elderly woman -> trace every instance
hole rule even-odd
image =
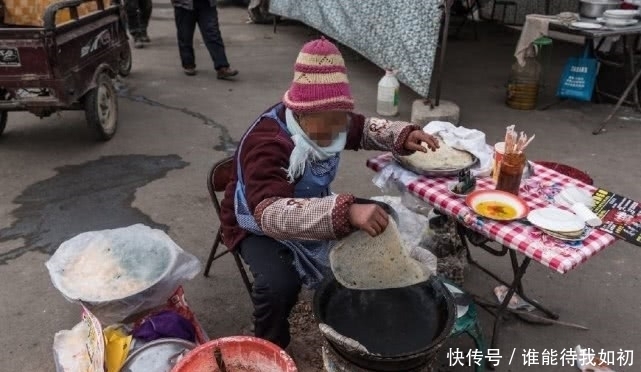
[[[355,196],[348,194],[331,194],[330,185],[337,174],[341,150],[346,149],[390,150],[398,154],[407,155],[416,151],[428,151],[420,144],[424,142],[434,151],[438,146],[437,140],[414,125],[372,118],[352,113],[354,106],[343,58],[335,45],[323,38],[306,43],[297,57],[293,82],[281,102],[265,111],[251,126],[242,138],[235,155],[233,180],[227,187],[222,205],[223,242],[231,249],[238,249],[254,277],[252,300],[254,305],[255,335],[285,348],[290,342],[288,316],[296,302],[302,284],[314,289],[329,268],[329,250],[332,242],[360,228],[374,237],[384,231],[388,223],[388,216],[382,208],[373,204],[354,204]]]

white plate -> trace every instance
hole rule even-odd
[[[598,21],[602,23],[605,23],[606,26],[613,27],[625,27],[637,24],[639,20],[633,19],[627,19],[607,18],[597,18],[597,22]]]
[[[597,23],[587,22],[571,22],[571,27],[582,29],[594,30],[603,28],[603,26]]]
[[[554,196],[554,201],[556,205],[565,207],[569,209],[571,206],[562,196],[560,193]]]
[[[527,217],[528,221],[534,225],[542,229],[554,232],[571,232],[583,230],[585,227],[585,222],[583,221],[577,216],[571,212],[554,207],[548,207],[539,209],[530,212]]]
[[[603,14],[605,18],[631,19],[640,14],[637,10],[627,9],[614,9],[612,10],[606,10]]]
[[[585,205],[591,209],[594,205],[594,201],[591,193],[583,189],[574,186],[570,186],[562,189],[559,195],[569,204],[572,205],[577,203],[581,203]]]

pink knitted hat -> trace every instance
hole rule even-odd
[[[296,59],[294,79],[288,91],[284,93],[283,101],[286,107],[297,113],[303,113],[327,111],[352,111],[354,107],[354,102],[351,94],[344,61],[340,52],[335,45],[323,37],[305,44]]]

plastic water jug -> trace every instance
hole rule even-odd
[[[540,63],[536,59],[536,52],[532,44],[525,52],[525,65],[521,66],[517,61],[512,66],[511,73],[508,81],[506,103],[511,108],[523,110],[532,110],[536,107],[539,90],[539,86],[541,71]]]
[[[377,105],[377,114],[384,116],[394,116],[398,114],[399,98],[399,89],[400,85],[395,75],[397,73],[391,70],[387,70],[385,76],[378,82]]]

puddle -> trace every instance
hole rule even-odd
[[[82,232],[128,226],[138,222],[167,232],[168,227],[157,223],[139,210],[131,206],[137,189],[155,180],[163,178],[170,170],[184,168],[189,164],[176,155],[157,156],[137,155],[124,155],[122,156],[110,156],[78,165],[64,166],[56,169],[57,175],[29,186],[12,202],[20,206],[10,213],[16,220],[11,226],[0,229],[0,243],[22,238],[24,242],[22,246],[0,253],[0,265],[31,251],[52,254],[62,242]]]

